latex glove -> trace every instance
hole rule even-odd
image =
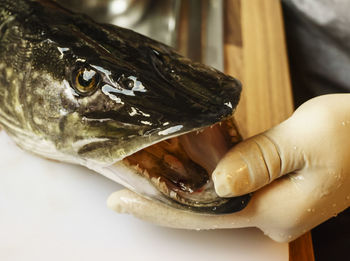
[[[226,197],[238,195],[257,190],[244,210],[232,214],[215,216],[192,213],[171,208],[156,202],[145,199],[132,192],[124,190],[112,194],[108,200],[108,206],[119,212],[130,213],[138,217],[163,226],[191,229],[204,229],[250,227],[257,227],[273,239],[277,241],[290,241],[350,206],[350,94],[338,94],[318,97],[307,102],[296,110],[294,114],[286,121],[264,133],[242,142],[231,149],[219,163],[213,174],[214,183],[218,195]],[[285,176],[273,181],[284,174]]]

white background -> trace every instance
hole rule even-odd
[[[109,194],[122,188],[119,185],[82,167],[45,160],[22,151],[14,145],[4,132],[0,130],[0,261],[37,261],[104,260],[163,260],[212,260],[277,261],[288,260],[288,244],[276,243],[266,237],[256,229],[244,229],[205,231],[194,231],[178,230],[159,227],[139,220],[129,215],[120,215],[107,208],[105,203]]]

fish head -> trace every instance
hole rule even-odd
[[[216,124],[230,119],[238,103],[241,90],[239,81],[216,70],[183,57],[171,48],[130,30],[110,25],[100,24],[83,15],[73,13],[49,1],[28,2],[32,9],[29,16],[15,18],[22,33],[22,41],[28,44],[27,62],[22,68],[22,84],[18,101],[25,111],[22,127],[40,142],[31,143],[17,135],[16,141],[23,147],[43,156],[80,164],[96,170],[108,176],[117,175],[116,180],[134,191],[177,207],[213,213],[223,213],[235,211],[244,207],[248,200],[247,196],[238,200],[220,199],[215,193],[210,176],[217,161],[227,150],[232,137],[222,133],[222,129]],[[220,142],[224,145],[215,151],[214,155],[206,152],[199,156],[198,151],[209,151],[211,146],[219,146]],[[194,152],[192,148],[202,143],[200,136],[210,141]],[[214,163],[208,163],[206,157],[215,158]],[[227,122],[224,124],[233,129],[232,124]],[[194,135],[193,131],[200,131],[200,135]],[[210,125],[213,130],[204,131]]]
[[[62,136],[67,137],[66,132],[71,133],[72,126],[82,128],[74,142],[79,141],[82,145],[77,152],[79,157],[107,164],[115,162],[145,147],[165,139],[209,126],[219,122],[231,116],[238,102],[240,90],[240,85],[238,81],[211,68],[196,64],[164,48],[160,45],[141,43],[136,48],[131,48],[129,43],[125,43],[124,54],[120,53],[122,48],[117,46],[118,54],[109,53],[108,60],[100,56],[96,59],[91,59],[93,50],[89,50],[89,55],[85,57],[81,55],[67,63],[64,88],[61,94],[62,102],[69,113],[63,117],[68,119],[67,124],[63,124]],[[91,84],[91,91],[85,91],[84,84]],[[64,97],[63,93],[70,94]],[[110,57],[115,57],[112,62]]]
[[[239,100],[241,88],[239,81],[216,70],[183,57],[171,48],[130,30],[109,25],[99,24],[84,16],[74,14],[62,8],[42,8],[39,4],[34,13],[41,9],[41,15],[33,16],[25,26],[28,32],[40,32],[32,49],[33,65],[36,77],[29,76],[30,86],[36,86],[37,91],[33,95],[33,101],[39,101],[42,117],[46,122],[48,112],[56,127],[46,128],[44,135],[57,137],[58,147],[66,152],[74,148],[70,153],[77,155],[81,158],[103,164],[112,163],[143,148],[172,136],[181,134],[215,124],[232,115]]]

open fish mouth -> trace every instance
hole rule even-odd
[[[122,161],[127,167],[132,169],[140,176],[148,180],[161,194],[161,196],[157,195],[156,199],[164,202],[174,207],[199,212],[213,214],[222,214],[235,212],[244,208],[250,199],[250,195],[244,195],[239,197],[229,198],[222,198],[217,195],[215,191],[211,175],[217,164],[223,156],[234,144],[238,143],[241,139],[232,117],[213,125],[184,134],[164,140],[138,151],[126,157]]]

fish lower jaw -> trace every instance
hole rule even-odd
[[[119,184],[147,198],[152,199],[157,199],[163,197],[162,193],[148,180],[137,173],[135,169],[131,168],[123,163],[122,161],[118,161],[111,165],[105,166],[98,165],[92,164],[88,166],[91,169],[106,177]]]
[[[208,180],[206,184],[200,189],[202,190],[196,192],[191,190],[188,192],[182,190],[168,183],[160,176],[156,177],[152,177],[146,169],[143,169],[138,165],[133,166],[126,163],[123,164],[133,170],[138,174],[141,175],[147,179],[157,190],[161,192],[161,194],[170,199],[184,205],[182,206],[200,207],[204,205],[208,207],[211,206],[215,207],[215,202],[211,202],[213,198],[218,197],[213,189],[212,191],[213,184],[211,180]],[[191,196],[191,199],[187,198],[189,192]],[[180,184],[180,186],[185,186],[184,184]]]

